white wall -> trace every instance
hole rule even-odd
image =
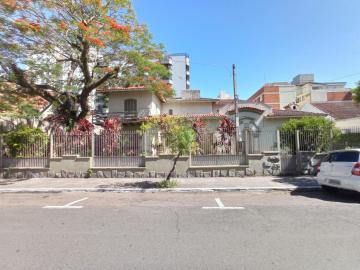
[[[162,109],[162,113],[168,114],[170,109],[172,109],[174,115],[193,114],[205,114],[212,113],[212,102],[190,102],[192,101],[187,102],[181,101],[183,102],[177,102],[168,101],[168,102],[163,104]]]
[[[360,124],[360,117],[355,117],[357,118],[353,118],[340,120],[335,121],[335,123],[336,127],[341,128],[351,128],[358,127]]]
[[[150,115],[158,115],[161,110],[161,104],[157,97],[153,93],[146,91],[123,91],[119,92],[115,92],[109,93],[109,113],[124,112],[124,101],[127,99],[132,98],[137,100],[137,110],[140,111],[144,109],[150,110]]]

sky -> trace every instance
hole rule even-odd
[[[291,81],[294,76],[301,73],[314,73],[317,82],[345,81],[349,87],[353,87],[360,78],[360,22],[359,18],[360,0],[354,0],[221,0],[133,0],[135,10],[139,21],[147,24],[156,42],[163,43],[168,53],[188,53],[190,57],[190,76],[191,89],[200,89],[203,97],[216,97],[221,89],[232,93],[231,65],[236,64],[238,94],[241,99],[246,99],[266,83]]]

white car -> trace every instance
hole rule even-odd
[[[332,151],[322,160],[317,177],[317,182],[324,188],[322,189],[336,188],[352,190],[360,192],[360,149],[352,149],[349,150]]]

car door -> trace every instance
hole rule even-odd
[[[359,152],[357,151],[345,151],[341,152],[337,152],[335,156],[331,159],[332,169],[331,178],[341,182],[341,185],[346,188],[352,188],[351,177],[352,173],[351,172],[354,165],[358,160],[359,158]]]
[[[330,163],[332,152],[322,159],[320,170],[321,178],[326,179],[330,177],[332,172],[332,164]]]

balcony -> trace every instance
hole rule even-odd
[[[148,109],[141,109],[137,111],[120,112],[116,112],[106,113],[98,111],[93,111],[92,123],[97,125],[101,125],[104,121],[105,120],[111,118],[118,118],[120,119],[122,123],[133,123],[140,122],[146,117],[150,116],[150,110]]]

